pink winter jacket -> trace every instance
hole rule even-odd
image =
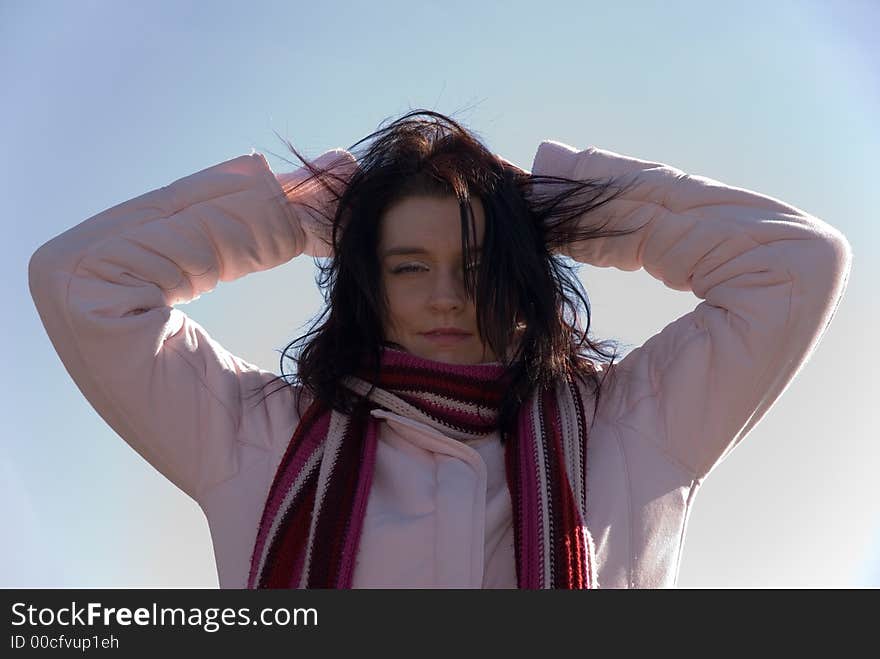
[[[632,271],[643,268],[672,289],[693,292],[702,302],[611,367],[589,435],[587,525],[595,542],[599,587],[674,587],[689,511],[702,480],[769,410],[810,355],[829,324],[845,289],[853,255],[846,239],[836,228],[782,201],[675,169],[592,147],[581,150],[547,140],[537,150],[531,173],[583,179],[625,174],[638,177],[640,185],[612,205],[615,229],[648,223],[637,233],[571,245],[567,254],[580,262]],[[221,588],[245,588],[253,544],[268,488],[298,421],[291,389],[282,390],[254,406],[245,396],[274,375],[229,353],[177,306],[226,282],[320,251],[305,205],[314,188],[279,201],[280,182],[299,173],[275,175],[259,153],[233,158],[108,209],[53,238],[34,253],[29,264],[30,290],[49,336],[70,375],[99,414],[138,453],[201,506],[210,527]],[[353,580],[354,587],[516,587],[511,504],[505,478],[502,447],[496,435],[466,445],[414,420],[376,409],[382,422],[375,468]],[[322,155],[318,164],[349,153],[339,150]]]

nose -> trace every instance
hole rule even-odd
[[[444,312],[459,311],[464,308],[466,293],[460,271],[447,269],[438,269],[434,278],[430,295],[429,304],[433,311]]]

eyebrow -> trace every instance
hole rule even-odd
[[[382,257],[383,258],[395,255],[412,255],[416,254],[421,255],[429,254],[429,251],[422,247],[408,246],[400,246],[398,247],[392,247],[384,251]],[[471,252],[477,254],[481,253],[481,246],[478,246],[471,249]]]

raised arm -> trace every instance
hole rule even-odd
[[[238,463],[237,442],[243,414],[243,395],[272,376],[227,352],[200,325],[172,305],[188,302],[215,288],[216,284],[279,265],[321,244],[311,232],[315,215],[306,207],[321,208],[332,197],[314,184],[286,194],[261,153],[225,161],[101,212],[48,241],[32,255],[29,265],[30,291],[47,332],[66,369],[97,412],[134,449],[186,493],[197,499],[202,491],[234,474]],[[351,155],[340,149],[327,152],[314,161],[323,168],[340,162],[339,172],[351,172],[356,165]],[[306,176],[303,169],[280,177],[285,182]]]
[[[553,140],[540,144],[531,173],[564,176],[580,180],[620,176],[637,184],[630,191],[582,220],[600,224],[612,218],[606,229],[643,228],[629,235],[601,238],[568,246],[567,255],[581,262],[628,271],[643,269],[672,289],[692,292],[703,301],[630,353],[613,368],[599,407],[609,419],[626,419],[626,431],[658,443],[665,452],[701,479],[752,429],[784,391],[815,348],[831,320],[846,287],[852,259],[851,245],[837,229],[797,208],[776,199],[667,166],[592,147],[581,151]]]

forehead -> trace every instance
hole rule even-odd
[[[461,251],[461,224],[458,198],[451,196],[441,197],[411,196],[400,200],[387,209],[382,218],[380,246],[385,249],[401,246],[418,246],[434,251]],[[477,233],[477,241],[481,243],[485,220],[482,205],[478,198],[472,197],[470,201],[473,209],[475,229]]]

